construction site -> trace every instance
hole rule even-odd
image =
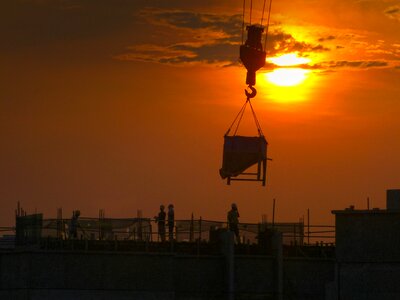
[[[352,206],[343,210],[332,211],[336,218],[335,226],[317,226],[302,222],[292,223],[261,222],[257,224],[239,224],[239,240],[235,240],[233,232],[227,228],[227,223],[199,219],[175,220],[172,232],[162,242],[154,218],[137,217],[126,219],[106,218],[101,210],[98,218],[78,217],[77,222],[77,236],[71,236],[70,231],[72,219],[63,219],[59,209],[57,219],[45,219],[42,214],[27,214],[20,206],[16,211],[16,227],[2,228],[3,235],[0,241],[0,295],[2,299],[327,299],[398,299],[400,291],[395,283],[400,272],[398,232],[400,228],[400,190],[387,190],[387,209],[358,210]]]
[[[231,295],[238,299],[274,299],[285,290],[304,299],[322,299],[324,294],[323,282],[333,279],[333,267],[335,254],[334,239],[334,226],[313,226],[302,221],[291,223],[260,222],[251,224],[239,223],[239,240],[235,240],[226,222],[199,219],[175,220],[173,230],[163,242],[155,219],[143,217],[139,211],[137,217],[122,219],[107,218],[101,209],[98,218],[78,217],[76,235],[71,234],[72,218],[64,219],[60,208],[56,219],[45,219],[42,214],[28,214],[19,205],[16,211],[16,225],[1,239],[2,287],[3,296],[18,299],[69,299],[73,298],[86,299],[94,298],[112,299],[225,299]],[[285,273],[294,285],[289,288],[283,285],[283,268],[288,268]],[[307,280],[303,273],[299,273],[298,267],[312,269]],[[20,271],[6,271],[8,267],[13,268]]]
[[[353,205],[330,213],[335,217],[335,224],[312,224],[309,209],[306,216],[292,222],[276,222],[274,198],[271,220],[264,215],[259,223],[240,223],[238,206],[233,202],[225,220],[211,220],[193,215],[185,219],[175,219],[173,204],[169,205],[168,212],[162,204],[156,217],[145,216],[139,209],[136,215],[126,218],[108,216],[102,208],[97,216],[83,216],[79,210],[65,212],[59,207],[52,216],[25,211],[18,201],[15,213],[15,225],[0,228],[0,299],[32,300],[71,299],[209,300],[213,299],[236,300],[345,300],[356,299],[373,300],[400,299],[400,237],[400,189],[387,189],[386,194],[386,208],[371,208],[359,209]],[[268,49],[277,53],[279,44],[268,47],[272,0],[264,0],[257,12],[261,12],[260,21],[255,22],[252,14],[253,2],[243,2],[241,34],[234,32],[235,42],[225,43],[238,48],[240,63],[246,70],[244,103],[223,136],[221,168],[215,167],[215,173],[219,173],[221,185],[252,184],[268,188],[268,168],[273,159],[267,155],[269,146],[252,103],[257,94],[256,85],[256,72],[265,67]],[[145,149],[146,153],[155,148],[154,153],[145,158],[133,153],[143,137],[155,140],[164,134],[169,143],[177,143],[176,156],[180,156],[186,145],[181,138],[168,140],[170,134],[176,131],[175,127],[160,134],[148,133],[121,135],[121,139],[133,139],[132,146],[126,152],[136,168],[149,169],[156,167],[168,169],[168,176],[176,171],[173,164],[170,168],[156,165],[141,167],[138,161],[152,161],[154,157],[180,164],[188,164],[197,159],[197,166],[210,157],[187,154],[188,160],[175,162],[175,157],[160,154],[164,150],[158,143]],[[184,60],[190,62],[198,56],[186,52],[198,50],[201,43],[197,41],[190,43],[177,43],[167,48],[180,57],[166,56],[157,62]],[[129,177],[129,165],[119,179],[112,163],[119,161],[126,166],[114,144],[110,147],[117,158],[106,167],[108,177],[116,176],[117,190],[124,185],[132,186],[132,192],[141,184],[133,185],[134,177]],[[279,37],[298,48],[304,47],[314,51],[329,51],[321,45],[312,47],[303,42],[294,43],[294,37],[276,31],[275,40]],[[167,30],[183,25],[203,28],[199,18],[184,23],[181,11],[172,11],[176,21]],[[255,126],[255,135],[239,135],[246,112]],[[336,66],[387,66],[381,62],[349,62],[342,60]],[[71,169],[71,177],[80,190],[84,190],[80,172]],[[19,190],[24,183],[29,185],[35,176],[22,174],[23,183],[17,182],[15,189]],[[345,171],[341,170],[327,179],[330,189]],[[336,120],[327,107],[317,118]],[[52,155],[44,142],[38,148],[38,154]],[[159,46],[150,46],[151,54],[165,53],[165,49]],[[104,151],[103,131],[99,129],[101,145],[94,149],[99,152]],[[209,24],[213,19],[223,29],[221,20],[208,14],[205,18]],[[138,55],[124,55],[125,59],[139,58],[152,60],[142,53]],[[336,40],[333,35],[314,39],[320,42]],[[307,72],[318,67],[334,65],[331,62],[307,67]],[[187,174],[202,179],[197,170],[194,166]],[[147,181],[165,179],[150,172]],[[146,49],[143,45],[125,46],[129,50]],[[338,159],[325,164],[345,165],[346,161]],[[88,105],[87,110],[96,118],[95,105]],[[119,118],[110,119],[105,120],[119,128]],[[168,23],[155,18],[152,22],[160,27]],[[293,188],[284,177],[282,190]],[[226,38],[222,30],[213,34],[220,40]],[[79,147],[70,156],[71,161],[82,152]],[[151,15],[147,5],[139,15]],[[101,183],[93,179],[93,194]],[[317,162],[314,177],[322,176]],[[79,5],[72,4],[64,10],[80,9]],[[32,158],[39,171],[40,178],[42,165]],[[64,193],[59,179],[54,185],[60,184],[57,193]],[[162,113],[152,112],[150,119],[155,119]],[[176,180],[176,191],[185,184]],[[397,6],[386,12],[394,14],[399,10]],[[261,200],[251,208],[258,212]],[[135,126],[141,131],[149,122]],[[88,155],[82,161],[88,160],[95,151],[88,151]],[[301,152],[292,161],[303,160]],[[10,167],[15,174],[20,175],[20,169]],[[294,129],[288,136],[298,138]],[[208,42],[201,46],[210,47],[214,42]],[[84,126],[98,128],[89,122]],[[319,183],[310,182],[312,189]],[[358,36],[348,34],[348,40]],[[60,143],[60,153],[66,152]],[[63,160],[54,154],[56,162]],[[88,165],[85,170],[96,171]],[[376,52],[384,52],[375,45]],[[31,137],[26,144],[34,143]],[[340,44],[334,49],[344,49]],[[199,138],[198,145],[205,142]],[[102,163],[104,154],[98,158]],[[292,127],[304,125],[300,122]],[[54,121],[63,118],[55,116]],[[269,63],[271,69],[277,67]],[[149,184],[149,190],[155,188]],[[41,125],[46,129],[51,126]]]

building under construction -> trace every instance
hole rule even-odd
[[[1,238],[0,265],[0,299],[379,299],[400,299],[400,291],[396,283],[400,274],[400,243],[397,235],[400,230],[400,190],[388,190],[387,195],[387,209],[375,209],[358,210],[353,207],[332,212],[336,220],[335,226],[313,226],[307,222],[240,224],[240,243],[234,241],[233,233],[227,229],[225,223],[194,218],[176,221],[172,238],[163,242],[159,241],[153,220],[149,218],[114,219],[106,218],[103,211],[98,218],[80,218],[76,238],[68,235],[71,219],[62,219],[61,212],[56,219],[44,219],[41,214],[29,215],[21,209],[17,211],[15,228],[9,229],[16,232]]]
[[[199,300],[222,299],[232,300],[287,299],[311,300],[356,299],[400,299],[400,238],[400,190],[388,190],[387,195],[387,209],[356,210],[353,206],[343,210],[334,211],[336,226],[311,225],[309,219],[290,223],[263,222],[250,224],[240,223],[237,239],[226,223],[192,217],[186,220],[173,220],[173,229],[165,237],[165,228],[160,231],[160,227],[153,218],[143,217],[140,212],[135,218],[106,218],[104,211],[100,211],[98,218],[83,217],[76,210],[71,219],[63,217],[62,211],[58,210],[56,218],[48,219],[41,214],[27,214],[21,207],[17,207],[15,227],[2,229],[4,234],[0,240],[0,299],[116,299]],[[267,142],[250,100],[256,96],[256,72],[264,66],[272,0],[269,1],[268,16],[264,19],[266,4],[264,0],[260,24],[252,24],[252,0],[250,4],[250,22],[245,27],[245,0],[243,8],[242,41],[240,48],[240,59],[247,71],[245,96],[246,101],[224,136],[223,159],[219,173],[230,185],[232,181],[256,181],[266,186],[267,160]],[[238,132],[245,109],[249,107],[257,129],[257,136],[241,136]],[[247,32],[247,40],[243,39],[245,28]]]

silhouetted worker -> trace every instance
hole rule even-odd
[[[237,206],[234,202],[231,206],[231,210],[229,211],[227,216],[229,229],[231,231],[235,234],[237,242],[240,243],[239,230],[238,226],[239,220],[239,216],[240,216],[238,211]]]
[[[78,219],[80,215],[80,211],[78,210],[74,211],[73,210],[73,214],[70,222],[69,235],[70,238],[77,238],[78,220]]]
[[[169,236],[169,240],[171,241],[173,240],[174,226],[174,208],[173,204],[169,204],[168,209],[168,222]]]
[[[164,205],[160,205],[160,211],[157,217],[156,216],[156,221],[158,224],[158,231],[161,241],[164,242],[165,240],[165,232],[166,234],[165,228],[165,224],[166,214],[164,210],[165,209]]]

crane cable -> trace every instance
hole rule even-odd
[[[264,16],[265,8],[266,0],[264,0],[263,5],[262,15],[260,23],[262,26]]]
[[[255,112],[251,103],[251,99],[247,98],[246,102],[244,104],[237,115],[225,134],[225,136],[228,136],[232,128],[237,123],[234,131],[233,136],[236,136],[237,133],[246,109],[247,105],[248,104],[249,104],[257,130],[259,134],[259,136],[264,136],[262,129]]]
[[[247,99],[247,100],[249,103],[253,116],[254,120],[256,124],[257,129],[260,136],[264,136],[263,132],[262,131],[261,126],[259,122],[255,112],[251,103],[250,98]]]
[[[252,8],[253,0],[251,0],[250,3],[250,18],[249,22],[250,20],[250,24],[251,26],[252,12]]]
[[[264,136],[259,122],[250,100],[252,99],[249,96],[225,134],[226,137],[230,132],[236,121],[238,121],[234,133],[234,137],[237,133],[238,129],[243,117],[247,104],[249,104],[252,113],[258,132],[260,136]],[[270,0],[269,5],[267,23],[266,30],[266,34],[264,46],[264,51],[266,48],[267,40],[270,21],[270,17],[272,5],[272,0]],[[245,13],[246,1],[247,0],[243,0],[243,4],[242,25],[242,46],[244,42]],[[266,0],[264,0],[262,14],[260,23],[263,24],[265,10]],[[252,10],[252,6],[253,0],[250,0],[250,24],[251,26]]]
[[[225,134],[226,137],[230,132],[230,131],[236,122],[239,116],[241,116],[240,119],[241,120],[242,117],[247,104],[247,100],[244,105],[242,107],[232,123]],[[238,125],[235,130],[235,134],[237,131]],[[240,124],[240,120],[238,123],[239,124]]]
[[[235,129],[235,131],[233,135],[236,136],[237,132],[239,128],[239,126],[243,117],[247,103],[249,102],[248,99],[245,103],[244,108],[241,112],[240,117],[238,121],[237,125]]]
[[[268,36],[268,32],[270,23],[270,19],[272,4],[272,0],[270,0],[269,3],[268,13],[266,29],[266,34],[264,46],[264,49],[266,49],[267,40]],[[243,46],[244,40],[244,36],[245,20],[246,0],[243,0],[243,5],[242,22],[242,26],[241,43]],[[266,0],[263,1],[263,6],[261,19],[260,23],[262,26],[264,19],[265,10],[266,4]],[[250,0],[250,24],[251,26],[252,14],[252,8],[253,0]]]
[[[264,51],[266,51],[267,42],[268,36],[269,27],[270,23],[270,19],[272,4],[272,0],[270,0],[269,7],[268,16],[267,20],[266,33],[264,45]],[[262,25],[263,18],[264,16],[264,12],[265,4],[266,0],[264,0],[264,6],[262,15],[261,24]]]
[[[242,23],[242,44],[243,46],[244,39],[244,35],[245,19],[246,2],[246,0],[243,0],[243,6]],[[252,6],[253,0],[250,0],[250,18],[249,22],[251,26],[252,12]],[[265,3],[264,4],[265,6]]]
[[[267,21],[267,27],[269,26],[270,14],[271,12],[272,0],[270,0],[269,7],[269,9]],[[266,4],[266,0],[264,0],[262,13],[261,22],[260,22],[262,26],[263,22],[265,9]]]
[[[241,42],[242,46],[244,42],[244,35],[245,19],[245,6],[246,0],[243,0],[243,8],[242,23],[242,44]]]

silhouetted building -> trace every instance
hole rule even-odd
[[[331,299],[400,299],[400,287],[398,283],[400,276],[400,190],[387,190],[387,210],[375,208],[370,210],[357,210],[352,207],[342,210],[332,211],[336,220],[336,281],[331,287]]]

